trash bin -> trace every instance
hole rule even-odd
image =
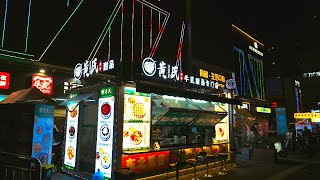
[[[52,172],[53,172],[54,164],[42,164],[42,173],[41,177],[42,175],[42,180],[51,180]]]
[[[128,169],[118,169],[120,170],[116,170],[115,173],[115,179],[118,180],[123,180],[121,179],[129,180],[133,180],[137,179],[135,177],[135,173]]]

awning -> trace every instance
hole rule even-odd
[[[8,96],[2,101],[0,103],[1,104],[23,103],[43,103],[49,105],[57,106],[57,103],[49,97],[41,92],[39,89],[35,88],[29,88],[27,89],[23,89],[12,93]]]
[[[255,117],[250,113],[248,109],[237,109],[236,107],[235,111],[236,109],[236,113],[235,116],[241,116],[242,118],[246,118],[250,120],[254,120],[257,118]]]
[[[136,91],[140,92],[149,93],[153,93],[163,95],[167,95],[179,97],[183,97],[193,99],[203,100],[208,101],[224,103],[230,104],[241,105],[242,101],[238,99],[232,99],[221,97],[217,96],[219,95],[214,95],[202,93],[194,90],[196,90],[197,89],[193,89],[194,91],[188,91],[186,88],[182,87],[175,86],[175,84],[170,85],[166,84],[160,84],[159,82],[155,83],[152,83],[144,81],[138,81],[140,82],[136,82]]]

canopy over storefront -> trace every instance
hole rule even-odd
[[[5,104],[22,103],[44,103],[50,105],[56,106],[57,104],[57,103],[46,95],[36,88],[26,88],[28,89],[23,89],[12,93],[8,96],[2,101],[1,100],[0,104]]]

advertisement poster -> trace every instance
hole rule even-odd
[[[53,119],[54,110],[53,106],[44,105],[40,104],[36,104],[36,112],[35,117],[33,134],[32,149],[32,156],[33,158],[37,158],[42,163],[50,164],[51,163],[52,153],[52,143],[53,131],[54,117]]]
[[[226,123],[219,123],[215,125],[216,139],[217,140],[227,140],[228,134],[227,126]]]
[[[75,102],[68,102],[67,106],[70,111],[67,111],[67,122],[66,131],[67,131],[66,135],[65,148],[64,161],[65,167],[69,169],[74,170],[76,161],[76,157],[77,139],[78,126],[79,112],[79,107],[77,103]]]
[[[122,157],[122,168],[130,168],[130,170],[136,173],[140,173],[153,171],[167,168],[169,163],[169,151],[161,151],[163,152],[158,152],[146,153],[131,155],[126,155]]]
[[[124,106],[124,113],[123,146],[123,150],[150,149],[150,129],[151,107],[151,103],[150,94],[136,92],[134,88],[125,87]]]
[[[106,178],[111,179],[112,175],[112,168],[113,157],[112,159],[113,146],[114,114],[115,113],[114,108],[115,96],[114,98],[115,89],[113,86],[108,88],[103,88],[100,90],[98,115],[97,134],[96,158],[95,168],[95,172],[99,170],[103,173]]]

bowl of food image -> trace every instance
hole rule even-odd
[[[72,106],[71,109],[72,110],[74,111],[69,112],[71,117],[71,118],[75,118],[77,116],[78,112],[76,108],[74,107],[76,106]]]
[[[133,107],[133,112],[135,117],[140,118],[140,119],[144,117],[146,114],[145,108],[143,103],[136,103]]]
[[[131,133],[130,138],[130,142],[135,145],[139,145],[142,141],[142,136],[143,138],[142,132],[138,130],[135,130]]]
[[[42,149],[42,147],[40,143],[35,143],[33,147],[33,149],[35,153],[39,153]]]
[[[103,141],[105,141],[109,140],[110,136],[110,129],[108,125],[107,124],[103,124],[100,129],[100,136]]]
[[[73,159],[75,155],[74,148],[70,146],[67,150],[67,155],[70,160],[72,160]]]
[[[72,125],[70,125],[70,127],[68,129],[70,139],[73,139],[75,136],[75,127]]]
[[[47,133],[43,135],[42,142],[46,144],[48,144],[50,142],[51,138],[51,134],[49,133]]]
[[[43,126],[38,126],[36,129],[37,134],[41,134],[43,130],[42,127]]]
[[[110,168],[111,164],[110,159],[110,155],[106,153],[104,155],[103,153],[101,160],[101,164],[104,169],[106,169]]]
[[[111,105],[110,104],[106,102],[107,103],[103,103],[101,106],[101,116],[105,119],[109,118],[111,114]]]

